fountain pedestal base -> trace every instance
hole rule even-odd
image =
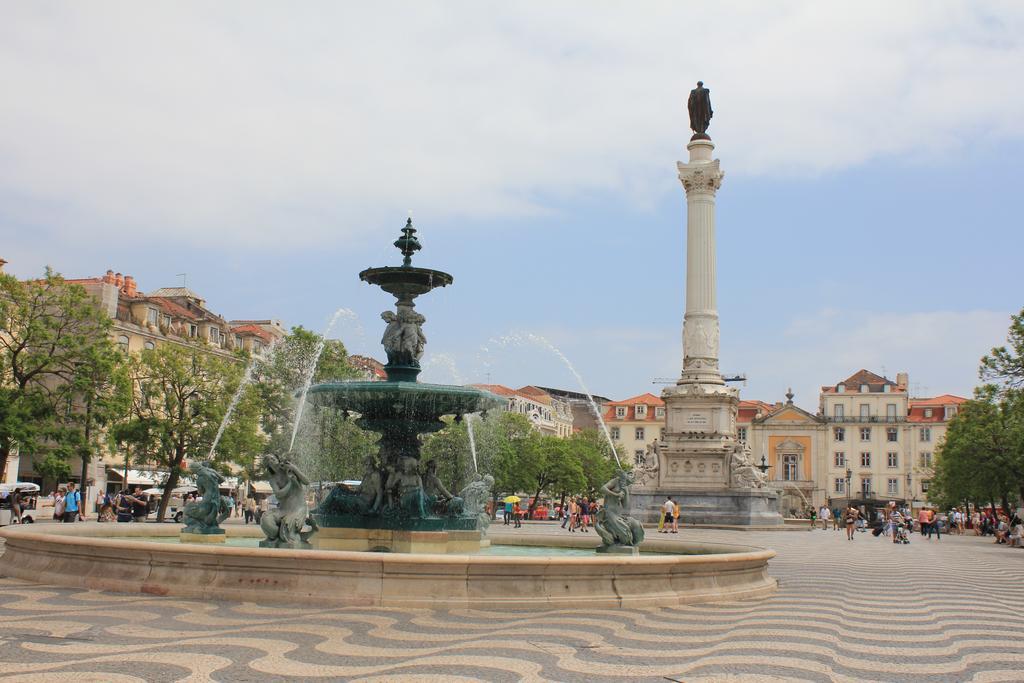
[[[180,542],[185,543],[226,543],[226,535],[221,528],[219,533],[200,533],[180,532],[179,537]]]
[[[413,531],[382,529],[350,528],[321,528],[312,541],[315,548],[322,550],[366,551],[377,552],[395,552],[419,554],[457,554],[474,553],[490,545],[489,540],[482,538],[480,531]]]

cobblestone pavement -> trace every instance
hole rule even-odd
[[[680,537],[768,546],[779,551],[770,571],[782,583],[776,596],[756,601],[670,608],[526,612],[466,610],[439,611],[370,608],[286,609],[251,604],[213,603],[57,588],[0,578],[0,680],[55,681],[74,675],[77,681],[231,681],[324,679],[360,681],[524,681],[1023,681],[1024,673],[1024,551],[994,545],[990,539],[944,536],[940,543],[915,536],[907,547],[861,533],[850,543],[840,531],[751,532],[684,530]],[[532,528],[525,533],[553,533],[553,527]]]

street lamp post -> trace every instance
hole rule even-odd
[[[852,470],[847,466],[846,473],[846,489],[848,501],[848,505],[852,503]]]

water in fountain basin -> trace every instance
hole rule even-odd
[[[306,401],[306,397],[313,380],[318,364],[320,356],[324,349],[328,335],[332,332],[339,319],[343,317],[347,319],[357,321],[358,317],[356,313],[350,309],[342,307],[338,309],[331,317],[315,349],[306,371],[297,406],[290,443],[289,450],[293,449]]]
[[[563,352],[545,337],[531,333],[520,333],[505,336],[491,341],[503,345],[511,343],[520,343],[528,342],[547,349],[556,355],[564,364],[574,376],[583,392],[588,398],[593,413],[597,419],[617,464],[621,467],[621,463],[616,450],[608,428],[604,421],[598,406],[582,377]]]

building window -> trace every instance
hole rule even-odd
[[[925,408],[924,411],[924,417],[926,418],[930,418],[933,416],[933,412],[932,408]]]
[[[747,442],[747,427],[739,427],[737,430],[737,439],[741,442]]]
[[[923,493],[927,493],[930,487],[930,481],[928,480],[922,480],[921,483],[921,490]]]
[[[861,492],[864,497],[870,497],[872,492],[872,481],[870,477],[866,477],[861,479]]]
[[[620,439],[620,431],[619,427],[610,427],[610,435],[611,439],[616,441]]]
[[[635,430],[635,440],[645,440],[645,428],[641,427],[637,427]]]
[[[198,336],[198,326],[193,324],[189,324],[189,337],[194,338]]]
[[[845,391],[845,385],[841,383],[836,386],[836,389],[837,393],[844,393]]]
[[[625,406],[617,406],[616,409],[615,416],[620,419],[625,418],[626,414],[626,410],[627,410]]]
[[[888,452],[887,455],[887,468],[894,468],[898,467],[898,454],[894,452]]]
[[[957,412],[957,406],[944,406],[944,419],[948,420],[955,416]]]
[[[842,419],[844,416],[844,406],[841,404],[835,404],[834,407],[834,418],[838,419]]]
[[[155,349],[155,345],[154,342],[150,341],[145,341],[144,344],[144,348],[147,350],[151,350]]]
[[[646,417],[647,405],[639,404],[634,407],[635,417],[638,419]]]
[[[169,329],[171,325],[172,321],[172,319],[170,315],[164,315],[163,318],[163,323],[162,323],[164,327]]]
[[[840,494],[845,493],[845,488],[846,480],[843,478],[835,478],[834,483],[834,492]]]
[[[634,450],[634,460],[636,465],[641,466],[645,465],[645,451],[641,449]]]
[[[834,437],[835,441],[839,442],[843,442],[845,439],[845,428],[840,427],[836,427],[834,430]]]
[[[898,428],[887,428],[886,433],[888,443],[889,442],[898,442]]]
[[[219,343],[220,333],[218,328],[212,327],[209,330],[209,340],[215,344]]]
[[[844,452],[834,452],[834,466],[837,468],[841,468],[846,466],[846,460]]]
[[[787,454],[783,456],[783,479],[786,481],[794,481],[798,480],[797,469],[798,456],[794,454]]]
[[[894,421],[897,416],[897,404],[886,404],[886,413],[887,417],[890,421]]]
[[[147,308],[147,323],[151,325],[157,325],[159,313],[157,309],[151,308]]]
[[[865,427],[860,429],[860,441],[871,441],[871,427]]]
[[[859,409],[859,415],[861,419],[868,419],[870,416],[870,404],[860,404]]]
[[[664,418],[665,414],[665,408],[663,407],[656,407],[655,410],[655,414],[656,418]]]
[[[931,432],[930,427],[922,427],[920,431],[920,441],[925,442],[931,442]]]
[[[261,354],[263,349],[262,343],[258,341],[253,341],[253,345],[252,349],[255,354]]]
[[[869,391],[869,385],[867,384],[861,384],[859,389],[861,393],[868,393]]]
[[[129,350],[129,337],[125,335],[120,335],[118,338],[118,344],[119,348],[122,352],[127,354]]]
[[[899,480],[896,478],[887,478],[887,494],[894,495],[899,493]]]
[[[921,467],[928,468],[932,467],[932,452],[922,452],[920,455],[920,463]]]
[[[867,468],[871,468],[871,456],[870,452],[861,452],[860,457],[861,467]]]

